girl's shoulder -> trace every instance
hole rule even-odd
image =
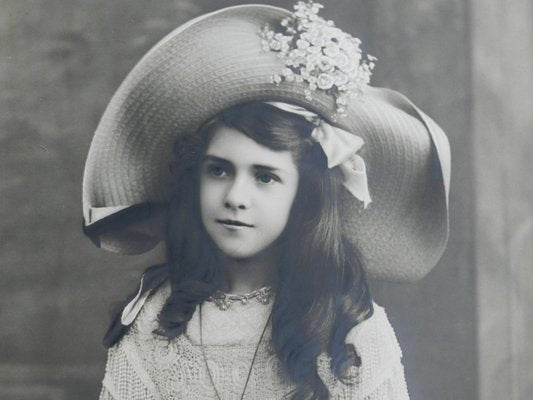
[[[385,309],[377,304],[373,302],[373,314],[371,317],[357,325],[349,331],[345,339],[346,343],[353,344],[357,351],[363,353],[371,351],[377,355],[384,356],[388,359],[400,360],[402,356],[401,350],[393,328],[387,316]]]
[[[356,369],[355,377],[360,387],[360,392],[366,396],[371,396],[382,391],[393,391],[399,395],[393,398],[408,398],[402,363],[402,352],[394,330],[390,323],[384,308],[374,303],[374,313],[370,318],[352,328],[345,338],[345,342],[353,345],[361,360],[361,366]]]
[[[142,332],[150,330],[150,332],[157,328],[157,317],[166,300],[170,293],[170,284],[168,278],[168,273],[166,265],[158,265],[147,269],[143,274],[135,291],[130,294],[125,301],[121,303],[116,307],[112,321],[103,341],[104,346],[108,348],[117,343],[133,326]]]
[[[132,309],[131,311],[130,320],[125,322],[130,324],[137,334],[151,336],[155,329],[159,329],[158,316],[171,292],[170,283],[167,279],[161,285],[148,292],[145,300],[140,299],[142,304],[140,304],[138,309]],[[123,315],[124,316],[127,311],[125,308]]]

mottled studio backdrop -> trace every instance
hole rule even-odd
[[[468,0],[323,0],[325,15],[345,30],[361,38],[368,52],[379,58],[373,84],[401,90],[431,115],[448,133],[452,148],[451,237],[448,250],[437,268],[422,282],[407,285],[372,283],[376,300],[386,306],[404,352],[407,381],[413,399],[530,399],[533,388],[532,312],[533,206],[532,128],[533,6],[530,0]],[[140,258],[111,255],[94,247],[81,233],[81,183],[84,161],[94,129],[111,95],[134,64],[157,40],[182,23],[207,11],[244,2],[220,0],[0,0],[0,265],[0,399],[96,399],[104,371],[105,351],[100,342],[107,325],[110,306],[134,287],[140,271],[159,257],[157,250]],[[270,4],[290,7],[291,1],[266,1]]]

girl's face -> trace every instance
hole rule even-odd
[[[208,146],[201,170],[200,187],[200,202],[201,218],[206,230],[217,247],[228,256],[239,259],[248,258],[269,247],[281,234],[286,226],[298,187],[299,174],[291,153],[287,151],[274,151],[256,142],[238,130],[223,125],[216,129]]]

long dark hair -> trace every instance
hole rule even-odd
[[[349,330],[373,314],[372,302],[362,266],[356,250],[343,236],[339,202],[340,178],[337,171],[328,169],[326,159],[320,147],[310,139],[310,133],[314,126],[302,117],[282,111],[266,103],[254,102],[235,106],[224,111],[207,124],[195,135],[189,135],[176,144],[175,155],[173,193],[170,205],[166,236],[171,293],[159,315],[160,334],[172,339],[184,332],[197,306],[220,287],[222,276],[217,260],[218,252],[201,223],[199,208],[199,177],[200,165],[208,144],[216,128],[221,125],[237,129],[257,142],[274,150],[290,150],[300,173],[298,192],[282,240],[283,249],[277,270],[276,294],[272,314],[272,343],[285,373],[295,385],[292,399],[328,399],[328,390],[318,375],[316,359],[325,350],[331,357],[331,369],[334,375],[341,379],[345,377],[349,366],[361,364],[354,346],[344,344],[344,339]]]

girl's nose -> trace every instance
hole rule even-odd
[[[246,183],[244,179],[240,179],[236,178],[233,181],[227,192],[224,200],[224,204],[226,208],[235,209],[240,209],[244,210],[249,208],[251,203],[250,198],[251,194],[249,184]]]

